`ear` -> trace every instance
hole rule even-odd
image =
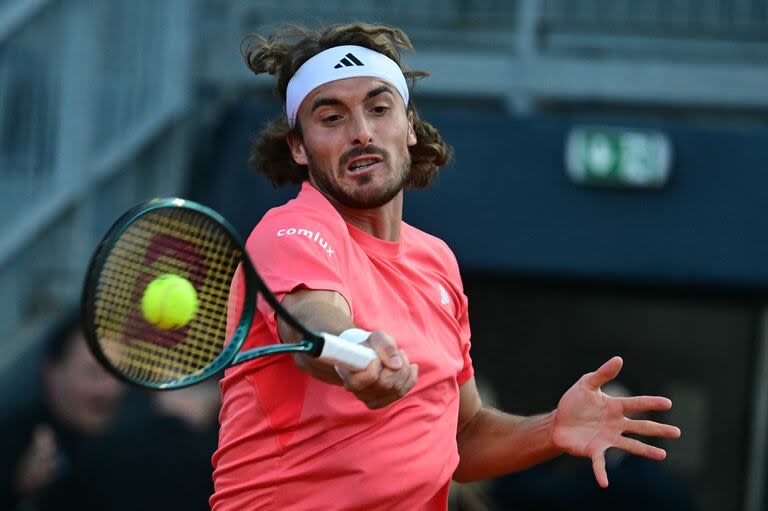
[[[294,162],[299,165],[308,165],[308,160],[306,152],[303,141],[294,133],[292,132],[286,136],[286,141],[291,151]]]
[[[416,145],[417,139],[414,128],[414,116],[411,110],[408,114],[408,124],[407,143],[408,147]]]

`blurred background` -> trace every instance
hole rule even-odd
[[[653,466],[617,456],[609,465],[612,489],[597,493],[588,462],[564,460],[482,485],[456,488],[454,509],[635,509],[766,510],[766,445],[768,421],[768,7],[767,0],[329,0],[0,0],[0,382],[0,407],[11,422],[17,412],[8,404],[31,390],[49,341],[71,322],[91,252],[114,220],[129,206],[153,196],[184,196],[216,208],[246,235],[266,210],[296,194],[294,189],[276,190],[246,164],[250,140],[282,107],[272,95],[273,80],[249,74],[238,52],[243,36],[289,22],[313,25],[357,20],[398,25],[408,33],[417,49],[405,61],[434,75],[418,83],[413,97],[420,111],[456,149],[456,159],[430,190],[408,192],[404,220],[446,240],[458,256],[470,302],[475,368],[486,392],[506,411],[525,414],[549,411],[572,382],[616,353],[625,357],[620,381],[631,393],[668,395],[675,403],[673,411],[654,417],[682,427],[683,438],[666,444],[669,459]],[[153,402],[129,392],[120,424],[136,439],[154,433],[129,410],[166,414],[186,407]],[[24,437],[33,452],[50,452],[50,434],[35,430]],[[216,444],[200,442],[203,460]],[[100,509],[118,509],[105,495]]]

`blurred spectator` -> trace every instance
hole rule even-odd
[[[660,465],[652,461],[615,449],[609,449],[605,456],[610,485],[605,489],[600,488],[595,482],[591,464],[586,460],[563,456],[524,471],[498,478],[491,491],[493,500],[499,509],[514,509],[520,511],[562,511],[574,509],[605,510],[643,511],[652,509],[658,511],[691,511],[695,508],[691,497],[685,487],[663,471]],[[621,384],[615,381],[603,386],[602,391],[614,397],[625,397],[632,394]],[[633,420],[646,417],[632,416]]]
[[[74,313],[62,320],[45,344],[41,362],[29,368],[19,367],[6,376],[3,387],[4,400],[0,415],[0,509],[12,510],[21,505],[33,509],[76,509],[79,498],[75,489],[76,468],[86,442],[105,434],[113,422],[121,402],[124,391],[123,386],[108,374],[91,355],[79,327],[79,322]]]
[[[144,509],[182,509],[186,511],[209,510],[208,500],[213,492],[211,456],[217,445],[218,425],[217,417],[220,403],[217,381],[209,381],[188,388],[145,394],[151,396],[151,406],[140,420],[133,420],[131,426],[117,428],[110,434],[93,444],[90,462],[85,464],[88,471],[84,475],[86,498],[82,503],[81,511],[94,510],[126,511]]]
[[[216,380],[185,389],[154,393],[132,388],[128,391],[93,358],[79,328],[79,322],[74,313],[61,322],[44,345],[42,353],[34,353],[3,377],[0,388],[0,510],[65,511],[163,509],[208,510],[208,499],[213,491],[211,457],[217,443],[219,398]]]

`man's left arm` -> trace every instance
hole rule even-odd
[[[670,409],[672,403],[669,399],[657,396],[611,397],[601,391],[600,387],[616,377],[622,366],[622,358],[614,357],[594,372],[585,374],[564,394],[555,410],[547,414],[527,417],[516,416],[483,407],[473,377],[460,386],[460,406],[457,439],[460,461],[454,476],[455,480],[463,482],[489,478],[525,469],[564,453],[591,458],[597,483],[602,487],[608,486],[604,454],[609,447],[616,447],[630,453],[658,460],[664,459],[666,454],[664,450],[624,436],[623,433],[670,438],[680,437],[680,430],[676,427],[651,421],[629,419],[627,415],[646,411]]]
[[[497,410],[483,406],[476,385],[475,378],[473,377],[460,386],[460,406],[457,439],[460,461],[453,477],[457,482],[467,482],[490,478],[512,472],[522,470],[555,457],[562,453],[552,442],[553,411],[547,414],[528,417],[507,414]]]

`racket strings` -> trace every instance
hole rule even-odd
[[[147,364],[143,362],[141,355],[148,350],[147,346],[153,346],[151,345],[141,346],[141,350],[131,350],[130,356],[129,360],[134,360],[137,365],[141,365],[142,372],[138,376],[147,379],[151,377],[156,378],[165,378],[170,376],[169,372],[172,368],[176,370],[175,372],[185,372],[190,364],[197,365],[206,364],[210,359],[216,355],[216,351],[210,349],[201,351],[198,345],[190,343],[179,345],[175,359],[168,354],[158,350],[150,350],[148,359],[161,369],[160,375],[150,375],[146,374]],[[171,345],[179,339],[173,339],[178,335],[173,332],[168,333],[162,332],[158,332],[153,334],[162,341],[170,342]],[[172,266],[158,265],[160,272],[165,272],[180,273]],[[203,318],[211,315],[206,315],[204,311],[198,317]],[[217,326],[208,322],[206,326],[215,328]],[[163,364],[158,364],[158,357],[162,357]],[[179,367],[179,363],[174,363],[180,360],[185,363]],[[194,336],[193,331],[190,331],[190,337]],[[208,345],[202,344],[203,348]],[[202,299],[201,303],[206,303]],[[188,348],[195,348],[191,350]]]
[[[232,278],[243,254],[239,246],[216,221],[195,211],[178,208],[161,208],[146,213],[132,223],[115,239],[99,277],[95,302],[95,326],[100,347],[113,366],[134,379],[152,383],[165,383],[203,371],[220,355],[226,341],[227,306]],[[141,311],[141,299],[148,284],[158,277],[169,273],[178,275],[190,281],[196,289],[198,300],[196,314],[188,324],[173,330],[162,330],[147,322]]]

